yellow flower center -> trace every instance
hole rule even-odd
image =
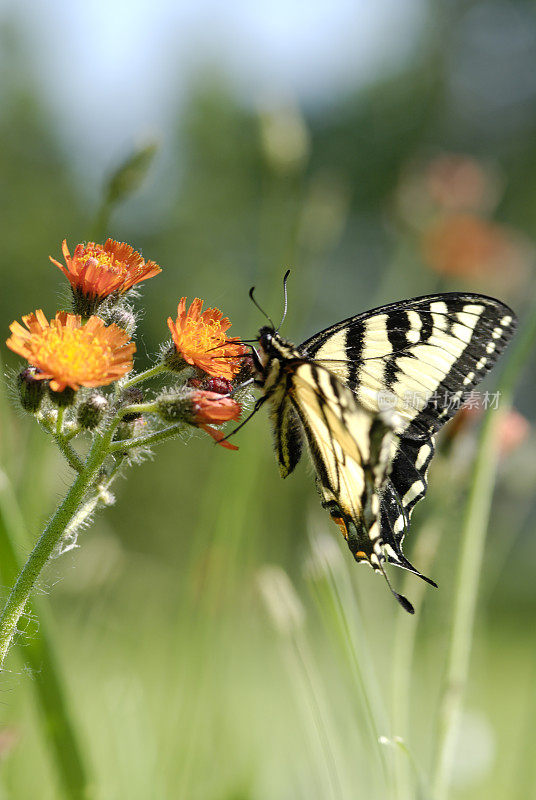
[[[224,344],[226,340],[225,334],[221,330],[220,321],[186,318],[186,326],[183,334],[185,341],[185,349],[192,350],[199,353],[206,352]]]
[[[84,264],[87,265],[90,263],[94,266],[106,270],[115,274],[123,274],[126,270],[125,266],[122,262],[117,262],[103,249],[95,247],[96,248],[87,248],[83,256]]]
[[[69,375],[78,379],[82,379],[100,375],[107,367],[112,356],[112,349],[108,343],[86,329],[70,329],[51,327],[43,330],[39,337],[34,337],[32,343],[35,357],[42,363],[48,364],[58,376]]]

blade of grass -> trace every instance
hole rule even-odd
[[[37,622],[30,636],[18,647],[21,660],[31,671],[44,738],[53,751],[57,773],[66,798],[70,800],[83,800],[89,797],[89,783],[88,774],[71,715],[62,680],[56,660],[54,642],[44,603],[35,598],[26,605],[26,613]],[[26,552],[29,539],[22,513],[14,489],[4,469],[0,468],[0,580],[3,586],[11,586],[22,568],[21,554]],[[16,450],[13,434],[15,427],[12,423],[12,412],[8,403],[4,386],[0,386],[0,415],[3,431],[9,431],[9,440],[3,442],[2,463],[4,464]],[[4,371],[0,361],[0,372]]]
[[[370,650],[361,614],[348,569],[336,545],[331,548],[330,540],[310,534],[312,552],[308,577],[316,603],[326,626],[348,664],[357,702],[366,724],[371,748],[380,768],[381,789],[382,793],[391,788],[392,780],[391,764],[381,739],[388,729],[387,718],[382,700],[382,694],[373,669]]]
[[[438,742],[432,780],[433,800],[444,800],[448,797],[464,691],[467,680],[474,626],[477,595],[497,463],[497,432],[500,419],[510,406],[515,384],[536,343],[536,308],[534,306],[523,329],[514,341],[508,361],[497,386],[501,399],[501,409],[487,412],[481,431],[476,459],[466,508],[456,585],[454,608],[442,703],[438,725]]]
[[[426,591],[431,589],[422,581],[417,582],[411,573],[405,573],[402,585],[402,594],[410,596],[416,612],[414,616],[409,616],[403,609],[399,608],[394,634],[391,707],[393,736],[398,746],[395,752],[395,797],[399,800],[411,800],[415,793],[413,783],[410,778],[410,770],[414,778],[420,778],[409,744],[410,715],[413,666],[417,631],[421,616],[422,604]],[[429,575],[436,555],[441,535],[440,512],[445,510],[445,503],[441,502],[440,506],[435,512],[424,528],[418,531],[413,559],[423,573]]]
[[[23,644],[19,644],[19,654],[26,666],[31,670],[43,732],[44,739],[49,743],[54,755],[56,769],[66,797],[72,800],[83,800],[89,797],[89,783],[85,764],[71,717],[69,705],[58,668],[50,629],[43,603],[34,599],[27,604],[26,613],[38,623]],[[27,539],[24,523],[10,481],[5,473],[0,473],[0,577],[3,585],[11,585],[20,571],[22,564],[17,554],[24,551]]]

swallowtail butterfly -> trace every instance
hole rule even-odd
[[[305,439],[316,471],[322,504],[340,528],[357,562],[366,562],[389,581],[383,566],[385,562],[407,569],[435,586],[432,580],[422,575],[405,557],[401,548],[415,505],[426,495],[428,467],[434,453],[434,436],[459,408],[461,399],[478,384],[494,364],[516,330],[516,318],[512,310],[496,299],[471,293],[448,293],[419,297],[379,307],[338,322],[297,346],[282,338],[272,322],[261,329],[252,350],[256,384],[263,392],[252,413],[268,401],[275,439],[275,448],[282,478],[288,476],[298,464]],[[408,612],[414,613],[411,603],[392,589],[394,595]]]

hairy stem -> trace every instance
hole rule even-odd
[[[55,435],[55,440],[60,450],[70,465],[75,471],[80,472],[83,470],[84,466],[83,462],[66,440],[63,435]]]
[[[135,438],[122,441],[114,442],[110,447],[110,453],[116,453],[126,451],[139,447],[152,445],[169,438],[177,434],[186,427],[184,423],[179,423],[167,427],[149,434]]]
[[[27,610],[39,623],[20,649],[20,656],[32,672],[37,705],[46,740],[52,750],[58,775],[67,798],[71,800],[82,800],[88,796],[89,781],[84,758],[70,710],[69,701],[54,650],[54,639],[45,604],[34,599],[27,606]],[[27,539],[24,521],[11,484],[5,473],[0,472],[0,576],[3,584],[9,584],[16,576],[21,566],[18,562],[19,554]]]
[[[77,454],[69,443],[69,439],[73,436],[68,436],[62,432],[62,424],[54,424],[49,416],[43,416],[40,420],[42,425],[54,438],[60,450],[72,468],[77,472],[81,472],[84,465],[82,460]],[[58,411],[58,419],[60,418]]]
[[[157,376],[168,369],[162,362],[134,376],[123,383],[120,388],[123,390],[130,388],[136,384],[150,379]]]
[[[62,436],[63,426],[63,422],[65,410],[63,407],[59,407],[57,412],[56,423],[56,429],[55,431],[58,438]]]

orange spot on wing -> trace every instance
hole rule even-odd
[[[335,523],[340,529],[342,533],[346,540],[348,537],[348,533],[346,525],[342,517],[332,517],[332,519]]]

